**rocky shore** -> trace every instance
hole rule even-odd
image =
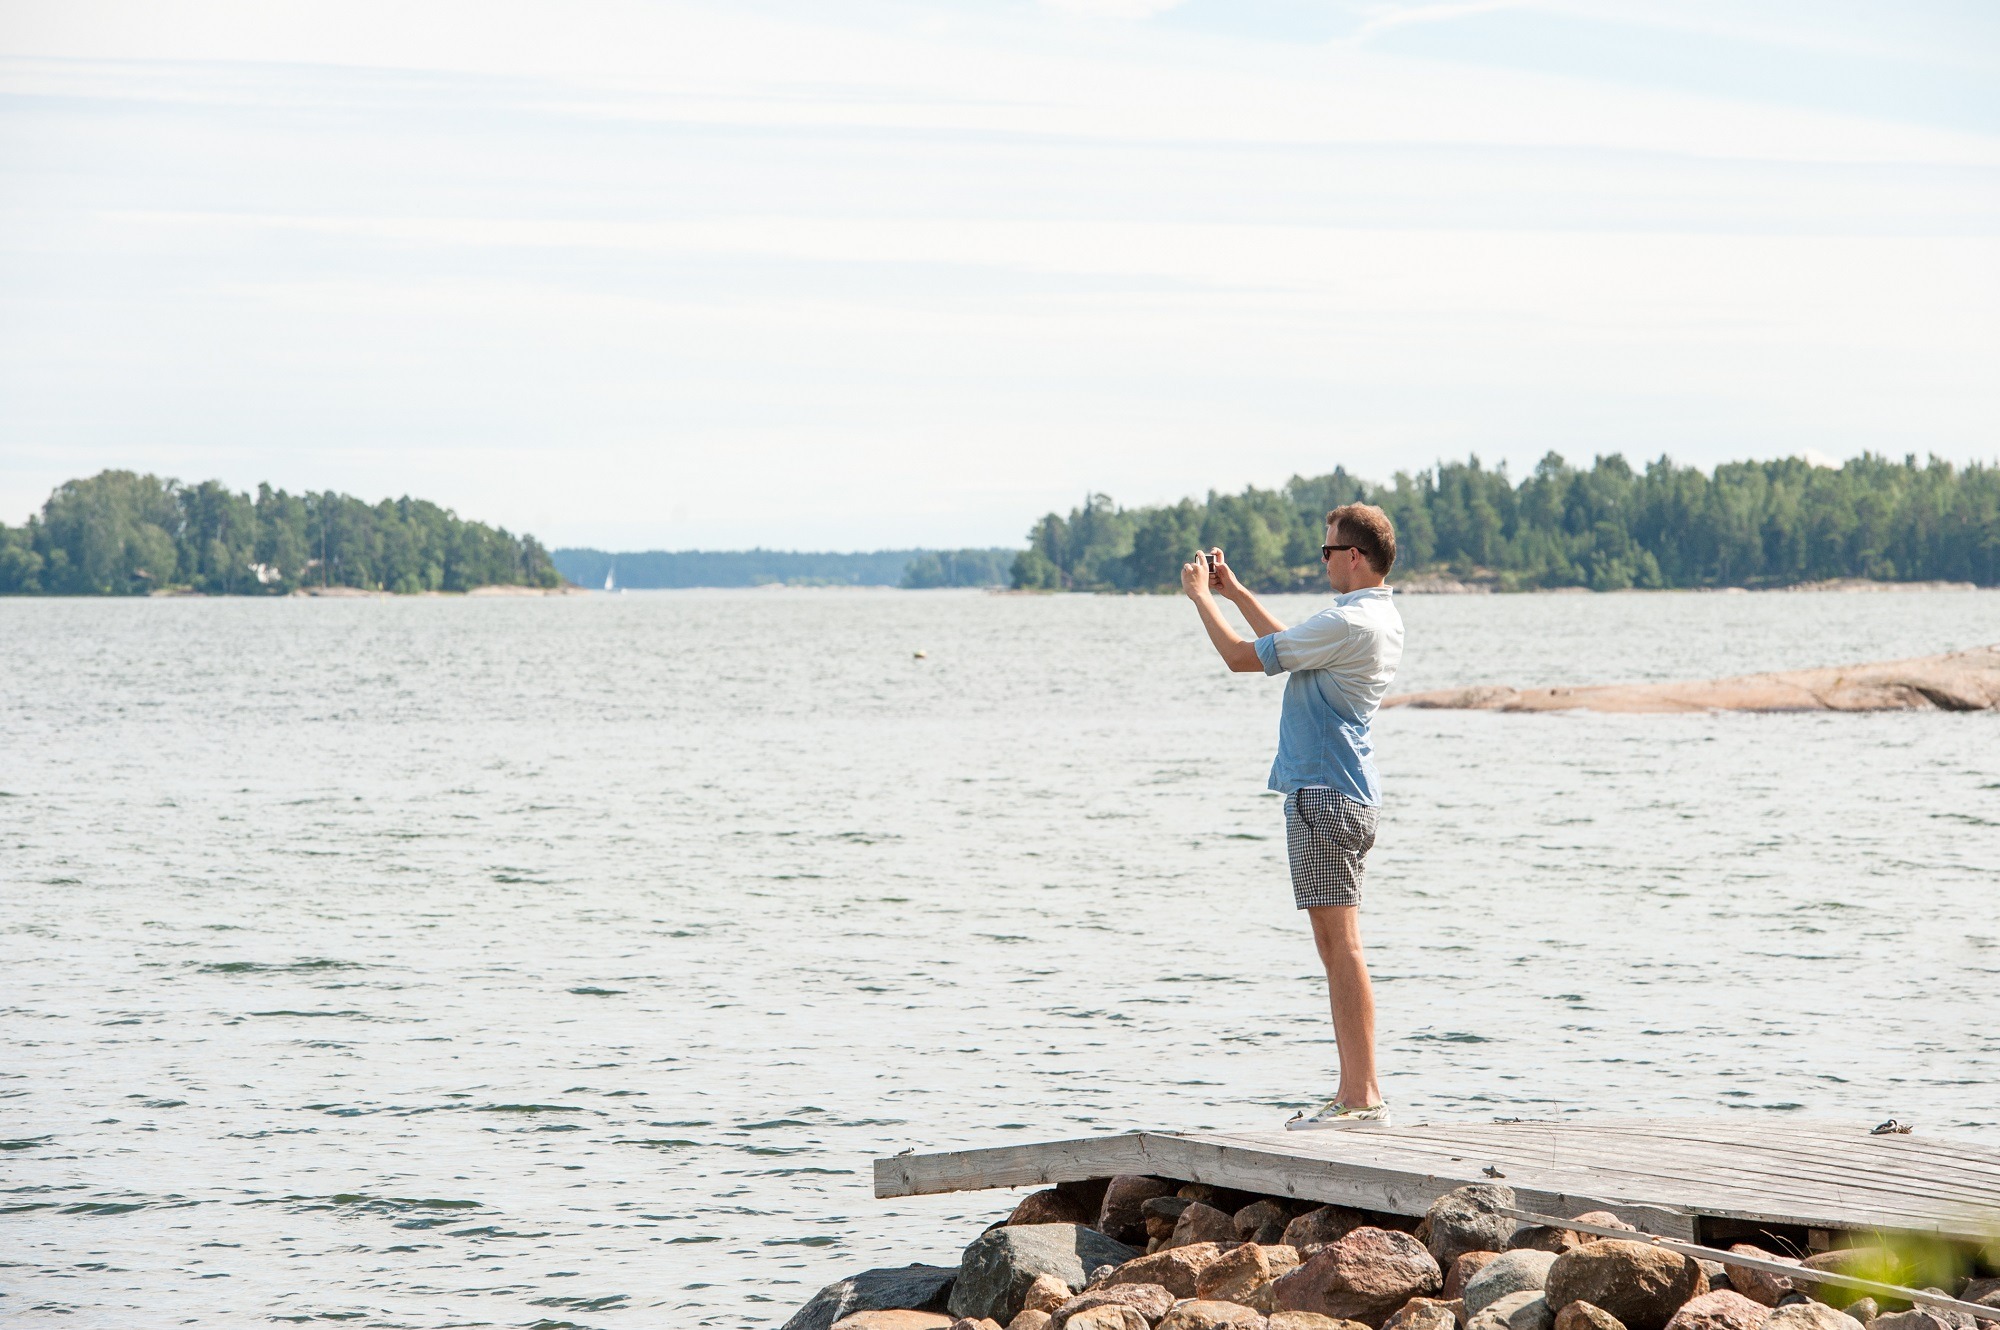
[[[1627,714],[1714,711],[1794,712],[1813,711],[2000,710],[2000,644],[1923,658],[1838,667],[1751,675],[1701,682],[1615,685],[1568,688],[1520,689],[1502,686],[1481,686],[1403,695],[1387,699],[1382,706],[1522,712],[1577,710]]]
[[[1517,1222],[1513,1190],[1501,1185],[1465,1186],[1438,1199],[1421,1220],[1141,1176],[1127,1176],[1036,1191],[969,1245],[957,1267],[920,1265],[872,1270],[825,1287],[785,1325],[784,1330],[2000,1330],[2000,1280],[1990,1268],[1935,1291],[1994,1309],[1992,1318],[1907,1304],[1882,1305],[1836,1286],[1687,1257],[1652,1244]],[[1907,1256],[1883,1247],[1853,1247],[1802,1257],[1738,1243],[1731,1254],[1900,1283],[1917,1276]],[[1600,1210],[1572,1222],[1629,1230],[1616,1216]]]

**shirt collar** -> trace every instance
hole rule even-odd
[[[1387,584],[1362,588],[1336,596],[1336,604],[1341,605],[1351,604],[1365,597],[1377,597],[1388,598],[1393,591]]]

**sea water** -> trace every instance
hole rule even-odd
[[[1010,1193],[873,1200],[873,1156],[1146,1128],[1268,1127],[1333,1088],[1323,985],[1286,881],[1279,800],[1264,791],[1280,683],[1223,671],[1182,599],[746,590],[535,599],[0,601],[0,1322],[98,1327],[343,1322],[370,1327],[776,1325],[823,1282],[872,1265],[954,1260]],[[1397,710],[1375,725],[1388,800],[1364,907],[1387,1092],[1404,1120],[1649,1114],[1870,1125],[1891,1115],[1990,1142],[2000,1127],[2000,714],[1531,716]],[[2000,592],[1406,598],[1405,688],[1685,678],[1916,655],[2000,640]]]

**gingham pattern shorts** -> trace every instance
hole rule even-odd
[[[1284,804],[1289,859],[1296,908],[1359,905],[1364,875],[1364,858],[1375,842],[1379,810],[1324,787],[1309,787],[1287,795]]]

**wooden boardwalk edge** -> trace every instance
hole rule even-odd
[[[1438,1197],[1462,1185],[1488,1180],[1486,1161],[1499,1160],[1522,1208],[1566,1216],[1602,1209],[1663,1238],[1695,1241],[1702,1219],[1822,1230],[1905,1232],[1983,1244],[2000,1239],[2000,1150],[1953,1142],[1874,1137],[1844,1127],[1768,1132],[1708,1124],[1600,1122],[1567,1124],[1474,1125],[1351,1133],[1311,1133],[1293,1142],[1279,1133],[1176,1133],[1141,1131],[1053,1142],[888,1157],[874,1161],[874,1190],[879,1199],[1047,1185],[1127,1174],[1147,1174],[1264,1194],[1420,1217]]]

